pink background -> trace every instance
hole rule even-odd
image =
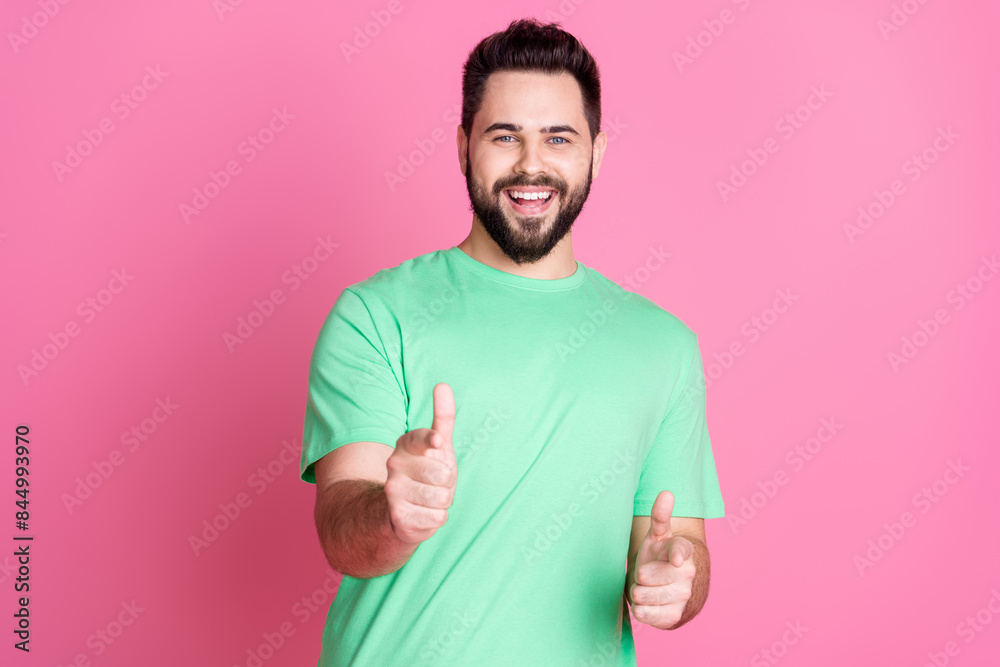
[[[591,50],[601,66],[609,147],[573,239],[578,260],[657,302],[697,331],[709,376],[708,417],[728,518],[706,522],[713,563],[712,593],[700,618],[674,633],[639,626],[639,664],[788,665],[992,665],[1000,648],[1000,546],[996,517],[999,281],[984,262],[998,254],[998,8],[993,2],[722,0],[700,5],[557,0],[477,8],[458,2],[367,2],[336,3],[247,0],[221,14],[211,0],[160,3],[11,0],[0,11],[4,134],[0,242],[3,313],[4,542],[13,546],[14,427],[31,428],[32,652],[24,656],[5,632],[3,664],[69,665],[81,654],[94,665],[247,665],[268,635],[287,634],[264,665],[315,665],[332,582],[311,522],[314,488],[297,479],[308,360],[322,321],[342,287],[414,256],[459,243],[472,220],[454,143],[462,65],[474,43],[523,15],[559,21]],[[276,289],[282,300],[243,343],[224,338]],[[247,506],[196,555],[189,539],[239,499]],[[232,161],[237,173],[188,221],[180,210]],[[0,557],[0,606],[9,626],[15,605],[13,556]],[[292,115],[253,157],[243,142],[268,126],[275,108]],[[844,228],[880,198],[892,204],[851,242]],[[716,185],[761,152],[741,186],[724,198]],[[110,466],[91,495],[68,507],[65,499]],[[341,49],[367,27],[374,36],[349,59]],[[83,155],[69,172],[52,167],[81,142]],[[131,622],[110,645],[96,638],[120,618]],[[794,295],[791,306],[770,311],[781,289]],[[672,257],[650,272],[651,247]],[[689,48],[695,57],[679,68],[673,54]],[[43,369],[22,379],[36,351]],[[121,438],[145,423],[144,441]],[[926,170],[914,171],[913,157],[927,152]],[[798,109],[794,133],[779,121]],[[310,612],[301,600],[315,595],[321,610]],[[315,256],[320,237],[337,249]],[[905,338],[917,346],[901,365]],[[830,438],[823,419],[841,424]],[[812,444],[808,462],[794,451]]]

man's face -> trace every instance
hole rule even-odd
[[[472,211],[504,254],[517,264],[532,263],[546,256],[570,230],[588,197],[593,175],[594,153],[584,112],[580,88],[573,76],[567,73],[556,75],[522,72],[497,72],[489,76],[482,105],[476,116],[467,146],[465,175]],[[540,189],[553,191],[548,200],[514,201],[509,193]]]

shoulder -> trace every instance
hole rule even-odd
[[[419,292],[426,291],[428,287],[438,283],[436,278],[440,277],[446,269],[441,250],[436,250],[407,259],[391,267],[381,269],[369,277],[349,284],[343,288],[341,294],[348,293],[347,299],[355,299],[370,307],[387,307],[394,304],[405,303]]]
[[[614,281],[606,277],[597,270],[587,266],[588,276],[593,286],[600,294],[606,305],[606,309],[612,308],[630,318],[631,325],[654,336],[664,344],[679,347],[697,347],[697,334],[679,317],[651,299],[635,292],[629,291]]]

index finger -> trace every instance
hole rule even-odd
[[[675,500],[673,495],[669,490],[664,490],[659,493],[651,510],[650,517],[650,528],[649,535],[654,539],[662,539],[671,536],[671,518]]]
[[[449,384],[439,383],[433,388],[433,407],[434,415],[431,430],[437,432],[444,440],[443,445],[450,445],[452,440],[456,409],[453,392]]]

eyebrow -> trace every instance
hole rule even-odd
[[[483,134],[488,134],[494,131],[501,130],[516,132],[520,132],[524,129],[521,125],[505,122],[496,122],[491,125],[485,130]],[[555,125],[552,126],[540,128],[541,134],[570,133],[578,137],[579,133],[570,125]]]

